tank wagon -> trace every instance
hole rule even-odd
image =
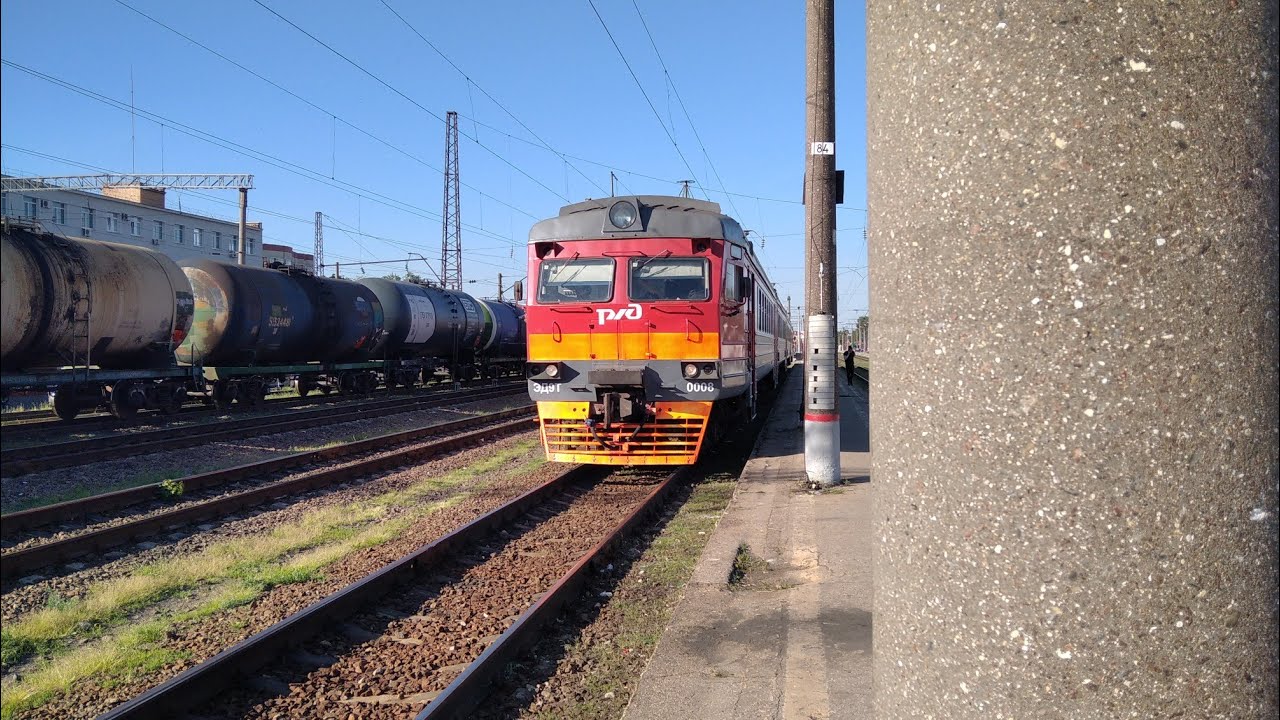
[[[385,320],[385,333],[376,353],[399,363],[388,381],[395,384],[412,384],[419,376],[424,383],[441,368],[447,369],[451,377],[470,380],[477,375],[492,377],[520,372],[525,354],[523,309],[514,304],[496,300],[478,300],[464,293],[418,284],[378,278],[362,278],[358,282],[370,289],[381,303]]]
[[[558,216],[534,224],[529,237],[528,390],[538,407],[542,438],[549,460],[604,464],[693,464],[703,447],[754,414],[760,386],[778,383],[794,352],[788,315],[739,224],[714,203],[679,197],[635,196],[592,200],[563,207]]]
[[[174,363],[174,349],[186,338],[193,318],[193,299],[189,282],[175,263],[163,254],[135,246],[54,236],[19,228],[7,228],[0,238],[0,266],[2,301],[0,305],[0,384],[6,393],[13,388],[56,387],[54,409],[61,417],[72,417],[84,408],[108,405],[120,415],[130,415],[140,407],[175,410],[183,401],[191,373]]]
[[[134,246],[60,237],[7,226],[3,235],[3,333],[0,376],[5,392],[56,387],[54,407],[61,418],[74,417],[81,409],[106,406],[119,417],[130,417],[142,408],[176,411],[189,396],[223,407],[260,401],[274,382],[294,382],[301,396],[313,392],[367,393],[379,385],[406,386],[442,377],[457,380],[520,374],[525,356],[523,309],[518,305],[422,285],[378,279],[346,280],[317,277],[297,269],[249,267],[198,260],[175,263],[162,254]]]
[[[202,375],[208,383],[207,396],[222,408],[237,400],[253,404],[264,398],[271,380],[293,376],[301,396],[313,390],[368,393],[378,385],[382,364],[371,358],[384,333],[383,305],[370,289],[354,281],[324,278],[289,268],[272,269],[219,263],[211,260],[196,260],[179,263],[193,289],[195,312],[191,332],[178,350],[178,361],[202,368]]]

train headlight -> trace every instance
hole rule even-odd
[[[531,378],[536,377],[542,373],[544,369],[543,366],[535,363],[529,363],[526,368],[527,376]]]
[[[697,365],[692,363],[689,363],[683,366],[683,374],[687,379],[691,379],[697,377],[699,373],[699,369]]]
[[[638,218],[638,212],[636,207],[631,202],[625,201],[618,201],[611,206],[608,213],[610,223],[617,229],[625,229],[630,227],[635,223]]]
[[[559,367],[555,364],[550,364],[546,366],[544,371],[545,375],[553,379],[559,377]]]

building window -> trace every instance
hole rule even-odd
[[[163,238],[164,230],[164,223],[161,221],[153,221],[153,227],[152,244],[158,246]]]
[[[85,207],[82,213],[82,228],[85,230],[92,230],[94,227],[94,209]]]
[[[213,249],[217,250],[221,250],[221,235],[220,231],[214,231],[213,236]]]
[[[106,216],[106,231],[109,232],[114,233],[118,232],[118,223],[119,215],[116,213],[108,213]]]
[[[66,207],[65,203],[59,202],[54,202],[53,207],[52,219],[55,224],[64,225],[66,224]]]
[[[176,224],[174,228],[174,241],[179,244],[184,244],[184,226],[180,224]]]
[[[247,238],[246,241],[247,246],[246,253],[248,255],[254,255],[254,240],[251,238]]]
[[[193,247],[202,247],[202,230],[199,228],[193,228],[192,233]]]
[[[24,196],[24,216],[28,218],[35,218],[37,215],[37,205],[36,198],[28,196]]]
[[[136,237],[140,236],[140,227],[141,223],[139,218],[135,216],[130,216],[129,219],[130,231],[130,235]]]

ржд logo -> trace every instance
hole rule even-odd
[[[640,305],[633,303],[622,309],[603,308],[597,309],[598,323],[602,324],[609,320],[626,319],[639,320],[642,316],[642,309]]]

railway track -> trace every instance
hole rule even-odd
[[[322,408],[205,423],[195,426],[172,427],[116,436],[92,438],[10,449],[0,452],[0,474],[9,477],[33,472],[87,464],[98,461],[176,449],[219,441],[240,439],[250,435],[278,433],[447,405],[462,400],[467,402],[513,395],[524,384],[513,384],[504,386],[462,390],[407,398],[392,398],[339,408]]]
[[[168,718],[193,710],[203,717],[245,717],[362,716],[380,705],[399,714],[423,708],[418,718],[461,717],[482,700],[490,681],[503,666],[537,638],[539,629],[579,593],[593,564],[659,505],[686,470],[665,475],[587,466],[576,467],[296,613],[104,714],[102,718]]]
[[[35,570],[109,549],[152,534],[227,515],[283,497],[303,493],[432,458],[468,446],[536,427],[532,405],[420,428],[182,478],[0,516],[0,532],[5,543],[16,548],[0,554],[0,582],[7,583]],[[30,531],[58,524],[66,534],[70,523],[83,523],[84,530],[46,541],[38,541]],[[129,509],[132,516],[103,522],[103,513]],[[330,468],[323,465],[363,455],[370,456]],[[323,467],[299,473],[297,469],[318,465]],[[423,440],[441,436],[445,438],[421,444]],[[271,477],[288,475],[272,482]]]
[[[320,405],[340,406],[345,404],[368,402],[373,398],[422,397],[450,391],[437,386],[429,388],[419,387],[412,391],[399,390],[389,394],[384,393],[372,396],[330,395],[314,394],[305,398],[285,397],[267,400],[257,405],[238,405],[229,410],[219,410],[210,406],[187,403],[178,414],[168,415],[158,411],[140,411],[139,417],[128,420],[121,420],[108,413],[96,413],[92,415],[83,415],[69,421],[58,420],[52,411],[30,411],[5,414],[0,424],[8,441],[53,432],[84,433],[196,420],[207,416],[283,410]],[[474,384],[467,387],[472,390],[488,388],[496,385],[521,384],[499,381],[494,383]]]

